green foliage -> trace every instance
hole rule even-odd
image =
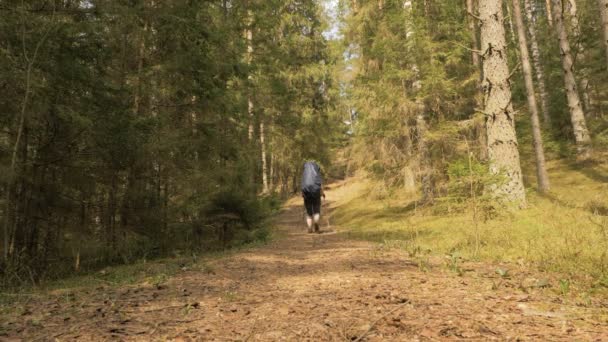
[[[270,233],[264,222],[295,183],[304,157],[316,158],[327,165],[333,121],[329,114],[329,95],[332,90],[331,68],[333,57],[322,34],[325,25],[317,2],[255,1],[240,3],[221,1],[116,1],[104,0],[52,2],[37,0],[3,2],[0,26],[0,85],[4,95],[0,100],[0,152],[3,208],[8,207],[0,249],[6,255],[0,274],[15,283],[65,275],[76,268],[88,270],[108,264],[129,263],[137,259],[183,254],[190,250],[209,251],[267,239]],[[269,196],[262,196],[261,123],[265,124],[267,176],[270,181]],[[223,224],[228,215],[235,215],[235,231],[218,240],[217,227]],[[253,54],[248,56],[248,42],[242,32],[251,29]],[[14,170],[10,168],[13,149],[17,150]],[[23,133],[17,145],[16,137],[21,129]],[[254,106],[250,117],[249,102]]]

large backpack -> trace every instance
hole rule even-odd
[[[321,193],[322,180],[321,176],[320,167],[314,162],[305,162],[302,177],[302,192],[306,197],[313,196],[319,196]]]

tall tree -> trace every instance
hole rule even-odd
[[[590,155],[590,135],[587,126],[585,116],[579,94],[577,84],[574,73],[574,64],[569,41],[568,35],[564,21],[564,5],[563,0],[553,0],[553,15],[558,36],[561,57],[564,75],[565,88],[572,125],[577,148],[577,157],[582,160],[587,159]]]
[[[545,0],[546,4],[546,11],[547,21],[550,27],[554,26],[553,25],[553,16],[552,5],[551,1],[553,0]]]
[[[520,0],[513,0],[513,14],[519,40],[519,47],[524,78],[527,94],[528,104],[531,116],[533,139],[535,152],[537,175],[538,187],[540,192],[544,193],[548,192],[550,187],[549,180],[546,168],[545,157],[537,103],[532,74],[532,68],[530,60],[527,41],[521,10]]]
[[[570,18],[572,37],[575,43],[576,53],[576,62],[580,65],[586,64],[587,60],[587,54],[582,41],[581,32],[581,26],[579,20],[578,8],[576,0],[568,0],[569,16]],[[578,68],[580,75],[580,89],[586,114],[589,115],[591,110],[592,101],[589,89],[590,84],[588,78],[582,68]]]
[[[533,11],[532,4],[532,0],[524,0],[524,5],[528,22],[527,29],[528,27],[528,34],[530,38],[530,46],[532,53],[532,57],[539,93],[541,109],[544,121],[548,126],[551,122],[551,117],[549,113],[548,94],[546,88],[544,70],[543,64],[541,62],[540,52],[536,30],[536,18]]]
[[[606,56],[606,62],[608,66],[608,0],[596,0],[598,1],[599,9],[601,17],[602,30],[603,42],[604,47]]]
[[[501,0],[479,0],[479,19],[481,23],[481,49],[483,53],[483,63],[484,112],[486,116],[486,121],[488,140],[488,151],[490,163],[490,171],[494,174],[500,174],[506,177],[505,181],[495,187],[494,192],[496,196],[517,205],[524,206],[526,201],[521,170],[517,139],[515,131],[515,121],[507,60],[507,46],[505,37],[504,20]]]

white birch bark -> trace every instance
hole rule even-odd
[[[590,155],[590,144],[591,140],[587,126],[585,116],[580,99],[574,74],[574,64],[571,52],[569,40],[564,21],[562,0],[553,0],[553,14],[555,27],[557,31],[559,42],[560,52],[564,74],[565,89],[577,148],[577,157],[582,160],[587,159]]]
[[[269,192],[268,176],[268,171],[266,154],[265,133],[264,128],[264,124],[263,119],[260,123],[259,131],[260,136],[261,154],[262,169],[263,193],[265,194]]]
[[[532,7],[531,0],[524,0],[524,3],[526,14],[528,21],[528,34],[530,38],[530,45],[537,83],[539,93],[541,110],[545,124],[550,126],[551,120],[549,111],[548,96],[544,76],[544,69],[541,62],[540,51],[537,38],[535,25],[536,23]]]
[[[584,64],[587,58],[586,52],[581,40],[581,31],[576,0],[569,0],[569,11],[573,38],[576,48],[576,61],[579,65]],[[580,89],[586,114],[589,114],[591,109],[592,101],[589,91],[589,81],[585,74],[581,70],[580,75]]]

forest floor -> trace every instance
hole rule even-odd
[[[52,341],[133,340],[214,341],[315,341],[448,340],[461,339],[484,340],[608,340],[608,305],[604,302],[568,303],[556,292],[546,288],[549,282],[533,271],[520,270],[508,275],[496,273],[496,264],[463,262],[458,265],[458,273],[446,266],[445,257],[430,257],[425,261],[411,259],[402,251],[366,241],[351,240],[328,220],[324,220],[322,234],[306,234],[302,222],[303,217],[299,199],[292,199],[274,221],[280,235],[269,244],[185,267],[165,279],[118,286],[108,285],[55,291],[13,303],[11,308],[0,312],[0,340]],[[334,196],[330,189],[328,199]]]

